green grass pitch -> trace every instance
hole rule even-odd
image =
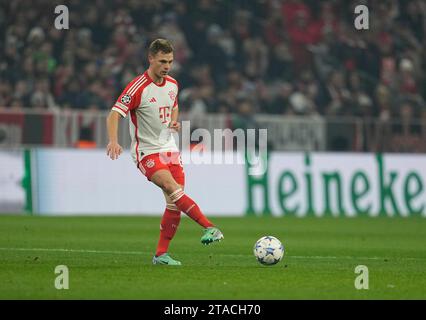
[[[405,218],[297,218],[292,217],[274,218],[211,218],[224,232],[225,240],[207,247],[200,244],[202,229],[190,219],[184,218],[170,249],[172,256],[182,261],[183,265],[175,267],[151,265],[151,259],[158,239],[160,217],[52,217],[4,216],[0,217],[0,299],[250,299],[426,299],[426,220],[419,217]],[[285,259],[274,266],[263,266],[255,260],[252,251],[255,241],[263,235],[274,235],[282,241],[286,249]],[[57,290],[54,286],[56,265],[66,265],[69,270],[69,290]],[[356,265],[367,265],[369,273],[369,290],[357,290],[354,286]]]

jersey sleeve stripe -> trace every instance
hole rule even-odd
[[[129,88],[127,91],[128,92],[136,85],[137,85],[138,82],[143,79],[144,76],[143,75],[139,77],[138,77]]]
[[[127,113],[127,111],[119,106],[117,102],[114,106],[115,107],[126,113]]]
[[[117,112],[124,117],[126,117],[127,113],[123,110],[117,106],[115,105],[112,109],[112,110]]]
[[[131,90],[128,91],[128,94],[132,96],[147,80],[148,79],[144,79],[140,82],[139,83],[139,84]]]
[[[122,110],[126,112],[128,111],[128,107],[123,104],[119,102],[116,102],[115,104],[116,106],[122,108],[120,109],[124,109]]]

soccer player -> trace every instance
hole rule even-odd
[[[118,126],[120,117],[125,117],[130,114],[129,124],[132,141],[131,146],[132,157],[137,167],[147,179],[162,189],[166,202],[166,208],[160,224],[160,236],[155,256],[152,260],[153,264],[180,265],[182,263],[169,256],[168,247],[176,232],[180,221],[182,211],[204,228],[204,232],[200,243],[207,244],[223,239],[223,234],[202,212],[197,204],[188,196],[184,192],[185,177],[182,165],[180,154],[172,133],[180,130],[180,124],[178,120],[178,84],[176,80],[168,75],[173,62],[173,48],[170,42],[164,39],[157,39],[150,44],[148,52],[149,67],[143,74],[138,76],[127,85],[115,103],[107,119],[107,126],[109,141],[107,148],[107,154],[112,160],[117,159],[122,152],[122,148],[118,142]]]

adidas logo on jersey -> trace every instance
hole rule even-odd
[[[153,97],[148,101],[152,103],[156,102],[156,101],[155,97]]]

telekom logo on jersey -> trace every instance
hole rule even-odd
[[[159,114],[160,118],[162,121],[162,123],[167,123],[169,118],[170,118],[170,108],[169,106],[165,106],[163,107],[159,107]]]
[[[267,163],[266,159],[267,151],[267,129],[237,129],[233,130],[229,129],[213,129],[213,137],[209,130],[202,128],[191,130],[190,121],[182,121],[181,132],[181,136],[169,128],[162,129],[159,138],[160,141],[167,141],[172,134],[178,146],[180,145],[182,150],[191,150],[191,152],[182,153],[182,163],[201,164],[244,164],[249,163],[249,175],[263,175],[267,170]],[[166,157],[160,159],[165,163],[171,163],[179,160],[172,156],[170,158]],[[164,110],[160,118],[165,118],[169,107],[160,107]]]

